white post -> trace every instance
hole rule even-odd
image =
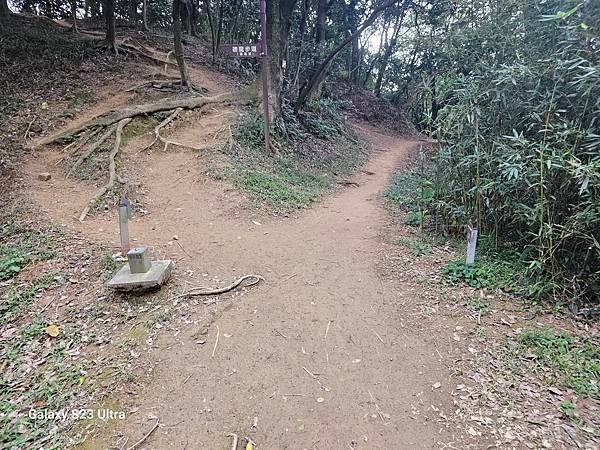
[[[467,238],[467,245],[466,264],[471,265],[469,264],[474,264],[476,247],[478,232],[477,228],[473,228],[469,227],[469,232]]]
[[[128,226],[128,221],[130,213],[130,209],[129,202],[124,196],[122,196],[119,203],[119,221],[120,235],[122,256],[127,256],[127,254],[130,249],[129,235]]]

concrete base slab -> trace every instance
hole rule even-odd
[[[157,261],[152,261],[152,265],[149,271],[145,273],[131,273],[129,264],[125,264],[123,268],[107,283],[107,286],[114,289],[127,291],[136,290],[145,290],[158,287],[165,283],[170,277],[173,266],[172,260],[159,260]]]

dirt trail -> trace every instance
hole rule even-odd
[[[436,418],[430,405],[452,414],[452,400],[447,390],[431,388],[437,382],[445,383],[450,376],[429,338],[406,328],[402,305],[412,301],[412,291],[400,290],[380,277],[377,271],[380,234],[387,220],[380,195],[393,171],[415,143],[383,135],[367,127],[361,130],[376,148],[363,172],[353,178],[360,186],[346,188],[294,218],[281,218],[245,208],[243,198],[207,177],[203,159],[186,150],[137,154],[128,149],[126,165],[136,164],[137,178],[143,181],[143,201],[148,213],[131,221],[131,236],[140,244],[149,245],[153,254],[179,260],[173,284],[183,288],[183,282],[212,285],[252,272],[265,276],[266,282],[243,295],[222,296],[218,305],[208,306],[194,301],[175,307],[176,318],[147,350],[152,371],[136,371],[145,384],[114,396],[125,409],[137,411],[114,429],[86,442],[86,448],[105,448],[121,433],[135,443],[160,418],[162,425],[146,442],[145,448],[229,448],[227,432],[250,436],[264,449],[304,449],[363,448],[367,449],[432,448],[456,439]],[[54,152],[46,152],[30,166],[31,195],[54,220],[80,231],[91,240],[114,245],[119,241],[113,212],[94,215],[80,225],[74,218],[87,197],[82,183],[56,177],[47,185],[34,179],[38,169],[49,163]],[[220,335],[215,357],[211,357],[218,327]],[[73,196],[58,196],[69,191]]]
[[[360,174],[353,179],[361,186],[344,190],[292,220],[262,218],[263,224],[255,225],[244,211],[237,216],[226,191],[215,197],[216,186],[199,186],[193,176],[164,189],[177,170],[190,170],[189,158],[184,155],[154,155],[150,159],[156,173],[147,196],[162,207],[134,225],[133,235],[168,248],[171,235],[178,234],[180,244],[191,257],[179,263],[179,269],[193,270],[197,281],[205,271],[228,281],[243,273],[261,273],[267,283],[224,303],[228,306],[211,323],[202,304],[191,307],[194,325],[177,327],[163,334],[151,353],[156,360],[148,385],[127,400],[137,411],[119,431],[136,441],[159,417],[163,424],[146,443],[146,448],[228,448],[227,432],[252,436],[262,449],[363,448],[377,449],[437,447],[439,441],[452,440],[439,424],[418,415],[432,404],[449,412],[452,403],[448,395],[431,389],[433,384],[443,380],[445,369],[436,358],[435,349],[405,332],[398,307],[411,292],[397,292],[377,275],[378,237],[386,217],[379,196],[391,172],[407,153],[412,143],[367,131],[377,149],[365,169],[374,175]],[[215,356],[211,357],[218,327],[221,334]],[[208,335],[199,334],[208,320]],[[257,428],[252,428],[256,416]]]
[[[145,363],[136,368],[137,384],[114,397],[130,413],[126,421],[85,442],[85,448],[102,448],[114,444],[115,436],[126,435],[132,444],[144,435],[159,417],[161,425],[145,442],[144,448],[230,448],[229,432],[252,437],[261,449],[363,449],[435,448],[456,438],[431,410],[432,405],[451,415],[453,401],[447,390],[431,388],[436,383],[445,383],[450,375],[428,337],[405,328],[402,305],[411,304],[413,292],[384,280],[378,273],[382,228],[387,222],[380,195],[394,169],[405,159],[414,143],[364,127],[360,130],[375,148],[364,170],[351,179],[359,184],[332,194],[321,203],[291,218],[275,217],[265,212],[245,209],[242,196],[206,176],[208,156],[198,156],[188,150],[170,147],[169,151],[139,152],[134,142],[124,150],[125,176],[139,182],[145,212],[131,222],[130,233],[139,245],[148,245],[155,257],[167,256],[178,261],[172,285],[182,289],[185,283],[214,285],[218,281],[230,281],[245,273],[261,274],[267,281],[247,292],[224,295],[215,306],[192,300],[174,306],[175,316],[157,341],[146,346]],[[117,247],[118,233],[112,210],[97,214],[80,224],[75,218],[95,188],[78,181],[66,180],[54,163],[61,154],[54,150],[41,152],[28,163],[25,181],[31,196],[54,221],[82,233],[87,239]],[[175,135],[180,142],[211,143],[227,124],[232,110],[219,107],[177,125]],[[49,170],[54,174],[50,182],[38,181],[36,173]],[[201,84],[201,69],[191,68],[190,73]],[[219,92],[218,76],[213,74],[214,83],[209,90]],[[213,358],[212,353],[219,329],[219,341]]]

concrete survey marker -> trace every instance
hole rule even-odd
[[[151,261],[147,248],[143,247],[131,249],[128,253],[128,261],[107,284],[107,286],[114,289],[127,291],[140,290],[146,290],[158,287],[164,284],[170,277],[173,266],[172,260],[165,260]]]

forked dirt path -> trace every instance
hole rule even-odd
[[[286,220],[263,217],[253,223],[247,213],[230,209],[238,200],[227,197],[227,193],[211,197],[215,187],[194,185],[194,178],[161,192],[156,186],[163,186],[172,173],[189,165],[184,159],[154,156],[155,174],[148,194],[155,204],[165,206],[137,224],[132,234],[159,243],[175,234],[190,257],[179,264],[180,270],[193,270],[196,281],[204,271],[230,280],[243,273],[261,273],[267,281],[242,296],[221,299],[227,307],[211,319],[205,313],[206,305],[192,305],[191,325],[175,327],[162,334],[151,353],[154,363],[148,384],[132,393],[127,402],[136,412],[116,430],[134,442],[141,438],[159,417],[162,424],[144,444],[145,449],[192,448],[230,449],[229,432],[251,437],[264,449],[364,449],[437,448],[454,439],[451,432],[428,416],[432,404],[451,415],[451,396],[431,386],[448,378],[448,369],[441,364],[434,348],[421,337],[404,329],[401,305],[410,300],[411,292],[400,292],[380,278],[376,270],[379,234],[386,219],[380,195],[392,171],[404,159],[413,143],[366,130],[376,149],[364,171],[353,179],[359,186],[338,192],[296,218]]]
[[[159,418],[161,424],[144,442],[143,449],[230,449],[229,432],[251,437],[261,449],[399,449],[440,448],[458,437],[438,415],[452,415],[453,403],[448,389],[437,389],[448,384],[450,370],[443,362],[434,341],[417,327],[407,327],[406,306],[412,302],[414,293],[382,278],[377,271],[383,226],[388,222],[380,195],[394,169],[405,160],[415,142],[385,135],[363,125],[360,130],[375,148],[364,170],[351,179],[359,184],[336,192],[317,205],[290,218],[275,217],[265,212],[246,209],[242,196],[205,175],[210,155],[200,157],[185,148],[140,152],[134,143],[123,150],[123,167],[128,178],[138,182],[145,211],[131,220],[130,233],[138,245],[148,245],[154,257],[168,257],[178,261],[170,292],[183,288],[186,283],[213,285],[249,273],[263,275],[265,282],[244,292],[222,296],[216,305],[204,305],[201,299],[172,304],[175,316],[160,333],[158,341],[145,346],[144,363],[132,368],[137,377],[134,386],[114,394],[114,399],[130,413],[125,421],[117,423],[84,442],[84,448],[104,448],[114,445],[119,436],[126,436],[130,445],[143,437]],[[81,223],[75,220],[95,188],[86,183],[67,179],[54,163],[62,154],[56,150],[42,151],[30,160],[24,178],[32,198],[53,221],[79,232],[88,240],[118,247],[118,232],[113,211],[98,212]],[[209,128],[202,134],[202,117],[193,117],[174,131],[181,141],[208,143],[210,135],[219,132],[220,116],[232,113],[228,108],[204,111]],[[35,178],[40,171],[52,171],[52,180],[44,183]],[[193,77],[202,75],[192,68]]]

